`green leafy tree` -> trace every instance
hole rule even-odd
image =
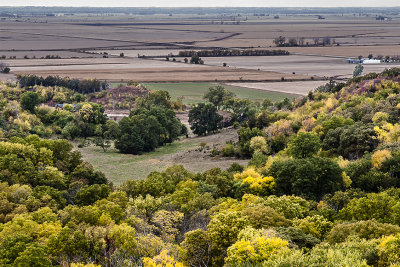
[[[29,91],[22,94],[20,100],[21,101],[20,103],[22,108],[29,111],[29,112],[34,113],[35,111],[35,107],[41,103],[41,101],[39,95],[35,92]]]
[[[116,140],[115,147],[124,153],[139,154],[145,151],[150,151],[158,147],[161,143],[161,139],[162,127],[154,116],[148,116],[141,114],[123,118],[119,123],[119,134]]]
[[[213,133],[220,128],[219,124],[222,120],[222,116],[217,113],[217,108],[212,104],[199,103],[198,105],[192,108],[189,112],[189,121],[192,130],[194,134],[199,135],[205,135],[211,133]]]
[[[285,240],[289,241],[289,245],[290,247],[299,248],[308,248],[310,249],[322,241],[310,234],[306,234],[300,229],[296,227],[278,227],[280,228],[276,228],[277,233],[278,237],[279,237]]]
[[[257,229],[264,228],[276,227],[289,226],[290,222],[281,214],[275,211],[274,209],[263,204],[253,204],[243,210],[242,214],[247,217],[249,224],[253,227]]]
[[[329,243],[333,244],[338,243],[345,242],[347,238],[352,238],[357,237],[361,239],[378,239],[384,236],[394,235],[395,234],[400,233],[400,226],[390,224],[377,222],[376,220],[365,220],[367,221],[349,222],[341,223],[334,226],[331,230],[326,237]]]
[[[353,77],[356,77],[361,75],[364,69],[364,67],[360,64],[356,66],[355,67],[353,73]]]
[[[112,147],[111,146],[112,141],[116,139],[119,133],[119,130],[118,125],[115,121],[109,120],[108,120],[105,125],[101,125],[101,124],[97,125],[95,131],[94,144],[102,148],[104,152],[106,152],[108,148]]]
[[[106,185],[101,185],[96,184],[89,186],[85,186],[78,191],[75,197],[75,200],[76,204],[81,205],[90,205],[97,201],[108,196],[110,192],[110,188]]]
[[[201,64],[201,60],[202,61],[200,57],[196,54],[194,55],[192,55],[190,61],[190,63],[195,64]]]
[[[294,157],[297,158],[306,158],[315,155],[321,147],[321,143],[319,138],[317,134],[308,132],[301,132],[295,136],[289,141],[288,146],[288,153]]]
[[[257,128],[241,127],[238,131],[239,137],[239,141],[238,143],[241,154],[248,157],[251,156],[251,155],[253,151],[250,146],[252,138],[259,136],[264,137],[265,135],[264,131],[261,130]]]
[[[245,228],[248,224],[246,217],[242,216],[240,212],[230,211],[216,213],[212,218],[208,226],[208,230],[209,236],[212,242],[212,263],[218,265],[222,265],[224,259],[226,255],[227,248],[237,241],[237,236],[241,230]]]
[[[381,223],[385,223],[400,224],[400,206],[398,197],[393,196],[386,192],[382,192],[380,193],[369,193],[366,197],[362,197],[357,199],[352,199],[345,208],[341,209],[339,213],[342,218],[348,220],[370,220],[374,219]]]
[[[22,252],[21,252],[15,260],[13,264],[15,266],[26,266],[39,267],[43,267],[52,266],[51,262],[47,254],[46,249],[46,248],[35,244],[31,244]]]
[[[377,147],[378,141],[376,137],[376,133],[372,124],[356,123],[345,128],[340,137],[339,153],[346,157],[351,159],[358,158],[364,155],[365,152],[371,152]]]
[[[327,219],[320,215],[314,215],[312,216],[308,216],[302,219],[298,219],[294,220],[294,225],[303,231],[304,233],[313,235],[315,237],[321,240],[331,229],[333,227],[333,223],[327,220]]]
[[[138,100],[135,104],[135,108],[138,109],[142,108],[149,109],[153,106],[157,107],[161,107],[165,108],[170,109],[172,108],[172,104],[170,100],[170,96],[168,92],[169,91],[158,90],[157,91],[153,91],[149,92],[149,94],[142,98],[138,99]]]
[[[71,121],[67,123],[63,129],[62,132],[63,137],[68,139],[73,140],[81,135],[81,129],[77,126],[75,122]]]
[[[400,235],[399,233],[395,235],[391,235],[384,238],[383,239],[379,245],[378,256],[379,254],[379,266],[395,266],[399,264],[400,264],[400,257],[398,252],[400,249]]]
[[[236,96],[235,95],[233,92],[227,90],[222,86],[218,86],[220,85],[214,87],[210,87],[207,93],[205,94],[203,98],[207,100],[211,103],[213,104],[219,109],[225,101]]]
[[[326,194],[335,192],[343,186],[342,170],[337,163],[328,158],[314,157],[313,158],[297,159],[291,159],[284,161],[275,161],[270,168],[269,173],[271,176],[275,178],[276,186],[276,190],[278,194],[285,194],[289,195],[293,194],[306,197],[306,198],[319,200]]]
[[[207,233],[207,232],[201,229],[197,229],[186,233],[184,240],[181,245],[184,250],[184,255],[183,257],[185,262],[191,266],[205,267],[210,266],[211,260],[211,242]]]
[[[71,178],[76,181],[80,181],[84,183],[85,184],[91,185],[96,184],[107,184],[108,182],[105,176],[102,172],[98,171],[95,170],[92,165],[86,162],[83,162],[76,167],[70,175]]]
[[[328,150],[334,153],[337,153],[345,157],[350,159],[354,159],[359,158],[363,156],[365,152],[371,152],[377,147],[378,143],[377,135],[372,124],[363,124],[362,122],[358,122],[351,125],[335,128],[337,129],[330,129],[327,134],[323,142],[322,147],[324,150]]]
[[[255,117],[257,109],[255,105],[252,101],[248,99],[230,98],[225,101],[224,102],[224,110],[226,110],[232,113],[231,118],[231,122],[247,122],[247,125],[251,125],[255,119]]]

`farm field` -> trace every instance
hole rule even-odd
[[[195,103],[204,102],[203,97],[207,91],[209,87],[219,85],[214,83],[143,83],[147,88],[153,90],[164,90],[169,92],[172,99],[176,100],[178,97],[182,97],[183,103],[186,104],[191,104]],[[273,102],[282,100],[285,98],[294,98],[297,96],[289,93],[282,93],[278,91],[273,90],[269,91],[246,88],[242,87],[242,84],[238,84],[238,86],[235,84],[219,84],[222,86],[236,94],[237,97],[246,99],[255,100],[261,100],[265,98],[270,98]]]
[[[233,86],[238,86],[244,88],[263,90],[271,94],[277,93],[278,94],[292,94],[296,94],[297,96],[302,95],[304,96],[308,94],[308,92],[313,90],[319,86],[326,84],[326,81],[305,81],[297,82],[292,82],[267,83],[260,82],[254,83],[228,83],[228,85]]]
[[[51,75],[68,76],[72,78],[93,78],[115,82],[132,80],[138,82],[175,81],[173,82],[186,81],[237,81],[241,80],[254,81],[279,81],[283,75],[286,79],[301,80],[309,80],[311,76],[303,75],[283,74],[278,72],[270,71],[260,71],[252,69],[232,68],[225,68],[218,66],[212,66],[178,63],[157,60],[135,59],[114,59],[104,60],[103,63],[99,63],[99,59],[72,59],[64,60],[60,59],[48,60],[37,60],[31,62],[20,60],[8,60],[4,62],[9,65],[14,74],[24,74],[29,73],[44,76]]]
[[[83,49],[132,48],[143,46],[174,46],[178,48],[184,45],[196,47],[218,46],[223,47],[264,47],[273,46],[272,40],[280,35],[288,37],[305,37],[307,42],[312,43],[312,38],[329,36],[342,45],[396,45],[400,43],[399,21],[395,19],[391,21],[376,21],[374,17],[356,17],[348,13],[342,16],[328,15],[322,22],[314,15],[303,16],[299,15],[282,16],[277,20],[270,16],[260,17],[247,15],[247,19],[241,19],[240,23],[233,25],[232,17],[222,18],[217,16],[207,15],[202,16],[184,15],[175,17],[151,16],[139,16],[91,17],[78,16],[45,18],[39,17],[29,20],[7,20],[2,22],[1,34],[3,38],[1,50],[47,50]]]
[[[41,75],[56,75],[80,78],[94,78],[117,82],[121,80],[134,80],[140,82],[177,81],[185,82],[194,81],[210,82],[215,81],[260,81],[277,81],[283,76],[287,79],[309,79],[311,75],[323,77],[347,77],[351,75],[354,66],[344,62],[347,57],[369,56],[368,54],[393,56],[400,54],[400,20],[395,15],[392,21],[378,21],[372,16],[356,16],[352,14],[326,15],[324,20],[320,20],[314,15],[281,15],[279,19],[273,19],[273,16],[255,16],[251,14],[242,17],[228,16],[224,17],[214,14],[189,15],[182,14],[172,15],[138,15],[88,16],[82,15],[53,17],[29,16],[19,19],[7,18],[1,21],[0,36],[0,56],[4,55],[8,59],[3,62],[10,66],[12,74],[31,73]],[[165,55],[187,49],[230,48],[277,49],[272,40],[280,35],[289,38],[304,38],[305,43],[312,44],[315,38],[329,37],[339,45],[320,47],[289,47],[284,49],[297,54],[289,57],[266,57],[204,58],[206,66],[192,66],[188,64],[138,59],[136,55]],[[364,72],[372,71],[377,72],[393,65],[383,65],[366,67]],[[42,60],[36,59],[48,55],[59,56],[63,59]],[[304,54],[334,57],[305,57]],[[231,68],[221,68],[225,61]],[[103,52],[107,52],[110,58],[103,58]],[[120,58],[119,53],[124,53],[125,58]],[[18,59],[9,60],[10,56]],[[22,59],[25,55],[30,59]]]
[[[311,77],[304,75],[298,75],[284,74],[276,72],[272,72],[252,70],[202,66],[200,69],[188,67],[178,68],[150,68],[138,69],[116,67],[109,69],[102,69],[98,66],[62,66],[50,68],[49,66],[45,71],[39,67],[22,67],[12,72],[15,74],[26,74],[28,73],[43,76],[53,75],[66,76],[73,78],[84,79],[93,79],[106,80],[112,82],[120,82],[132,80],[138,82],[157,82],[161,81],[168,82],[210,82],[221,81],[225,82],[240,81],[280,81],[281,77],[291,80],[310,80]],[[113,66],[105,66],[108,67],[115,67]]]
[[[220,66],[224,63],[231,67],[246,69],[259,69],[262,71],[275,71],[280,73],[291,74],[293,73],[302,75],[326,77],[347,78],[352,76],[355,65],[347,63],[347,58],[320,56],[289,55],[290,56],[250,57],[214,57],[204,58],[205,63],[208,65]],[[373,72],[380,72],[387,68],[398,66],[400,64],[379,64],[375,65],[364,65],[364,73]]]
[[[201,137],[191,137],[159,148],[154,151],[140,155],[121,154],[116,149],[111,149],[105,153],[101,148],[93,146],[89,146],[82,148],[77,148],[82,154],[84,160],[89,162],[98,170],[102,171],[110,181],[116,185],[120,184],[126,180],[135,179],[144,179],[151,171],[161,171],[170,166],[176,164],[181,164],[187,169],[193,172],[202,172],[215,167],[225,169],[229,167],[232,163],[236,162],[242,165],[247,165],[248,160],[242,160],[234,158],[213,158],[209,156],[210,151],[199,151],[200,143],[205,142],[208,147],[219,146],[225,145],[226,141],[237,141],[237,134],[235,129],[225,129],[218,133],[213,135]]]
[[[329,46],[325,47],[290,47],[284,48],[292,53],[302,54],[309,55],[334,56],[343,57],[358,57],[358,55],[366,56],[370,54],[376,55],[389,56],[395,56],[400,54],[400,41],[398,44],[388,45],[372,45],[374,44],[360,45],[355,44],[353,45]]]

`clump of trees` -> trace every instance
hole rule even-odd
[[[43,77],[30,74],[26,75],[17,75],[17,81],[21,87],[32,87],[38,85],[47,87],[49,86],[53,87],[58,86],[67,88],[82,94],[86,94],[96,92],[103,90],[107,88],[107,82],[102,82],[96,79],[85,79],[81,80],[77,79],[72,79],[68,77],[52,76],[48,76],[44,78]]]
[[[173,109],[168,92],[164,91],[151,92],[137,102],[129,117],[124,117],[119,123],[118,132],[116,136],[116,140],[115,147],[124,153],[138,154],[154,150],[154,149],[167,143],[170,143],[177,139],[180,135],[185,133],[185,128],[176,117],[175,111]]]
[[[204,64],[204,61],[201,59],[199,55],[195,54],[191,56],[190,61],[191,64]],[[186,64],[186,61],[185,62]]]
[[[289,55],[289,52],[285,50],[266,50],[258,49],[260,50],[250,49],[243,49],[245,50],[237,49],[215,49],[214,50],[210,50],[188,51],[179,51],[178,56],[181,57],[190,57],[194,56],[203,57],[221,57],[244,56],[270,56],[285,55]]]
[[[312,38],[312,43],[306,41],[304,37],[298,38],[287,38],[283,36],[279,36],[273,40],[273,43],[278,47],[286,47],[307,46],[324,46],[334,44],[340,45],[335,42],[335,39],[333,39],[329,37],[324,37],[322,38],[318,37]]]
[[[204,103],[200,103],[192,108],[189,112],[189,121],[192,130],[194,134],[199,135],[205,135],[211,133],[213,133],[220,128],[221,128],[220,123],[222,120],[222,116],[218,114],[216,106],[212,104],[208,103],[208,104]]]
[[[208,91],[204,96],[203,98],[207,100],[209,102],[213,104],[218,108],[216,109],[220,109],[223,104],[228,100],[236,96],[233,92],[227,90],[223,87],[219,85],[214,87],[210,87]]]
[[[3,73],[7,74],[9,73],[11,69],[5,64],[0,62],[0,72]]]

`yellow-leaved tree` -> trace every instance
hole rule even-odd
[[[272,194],[274,191],[276,184],[273,177],[269,176],[264,176],[259,173],[253,168],[249,167],[241,173],[234,174],[234,179],[242,182],[243,190],[247,193],[262,196],[266,196]]]

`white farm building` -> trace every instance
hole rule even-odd
[[[362,63],[363,64],[380,64],[381,62],[381,60],[377,59],[364,59]]]

